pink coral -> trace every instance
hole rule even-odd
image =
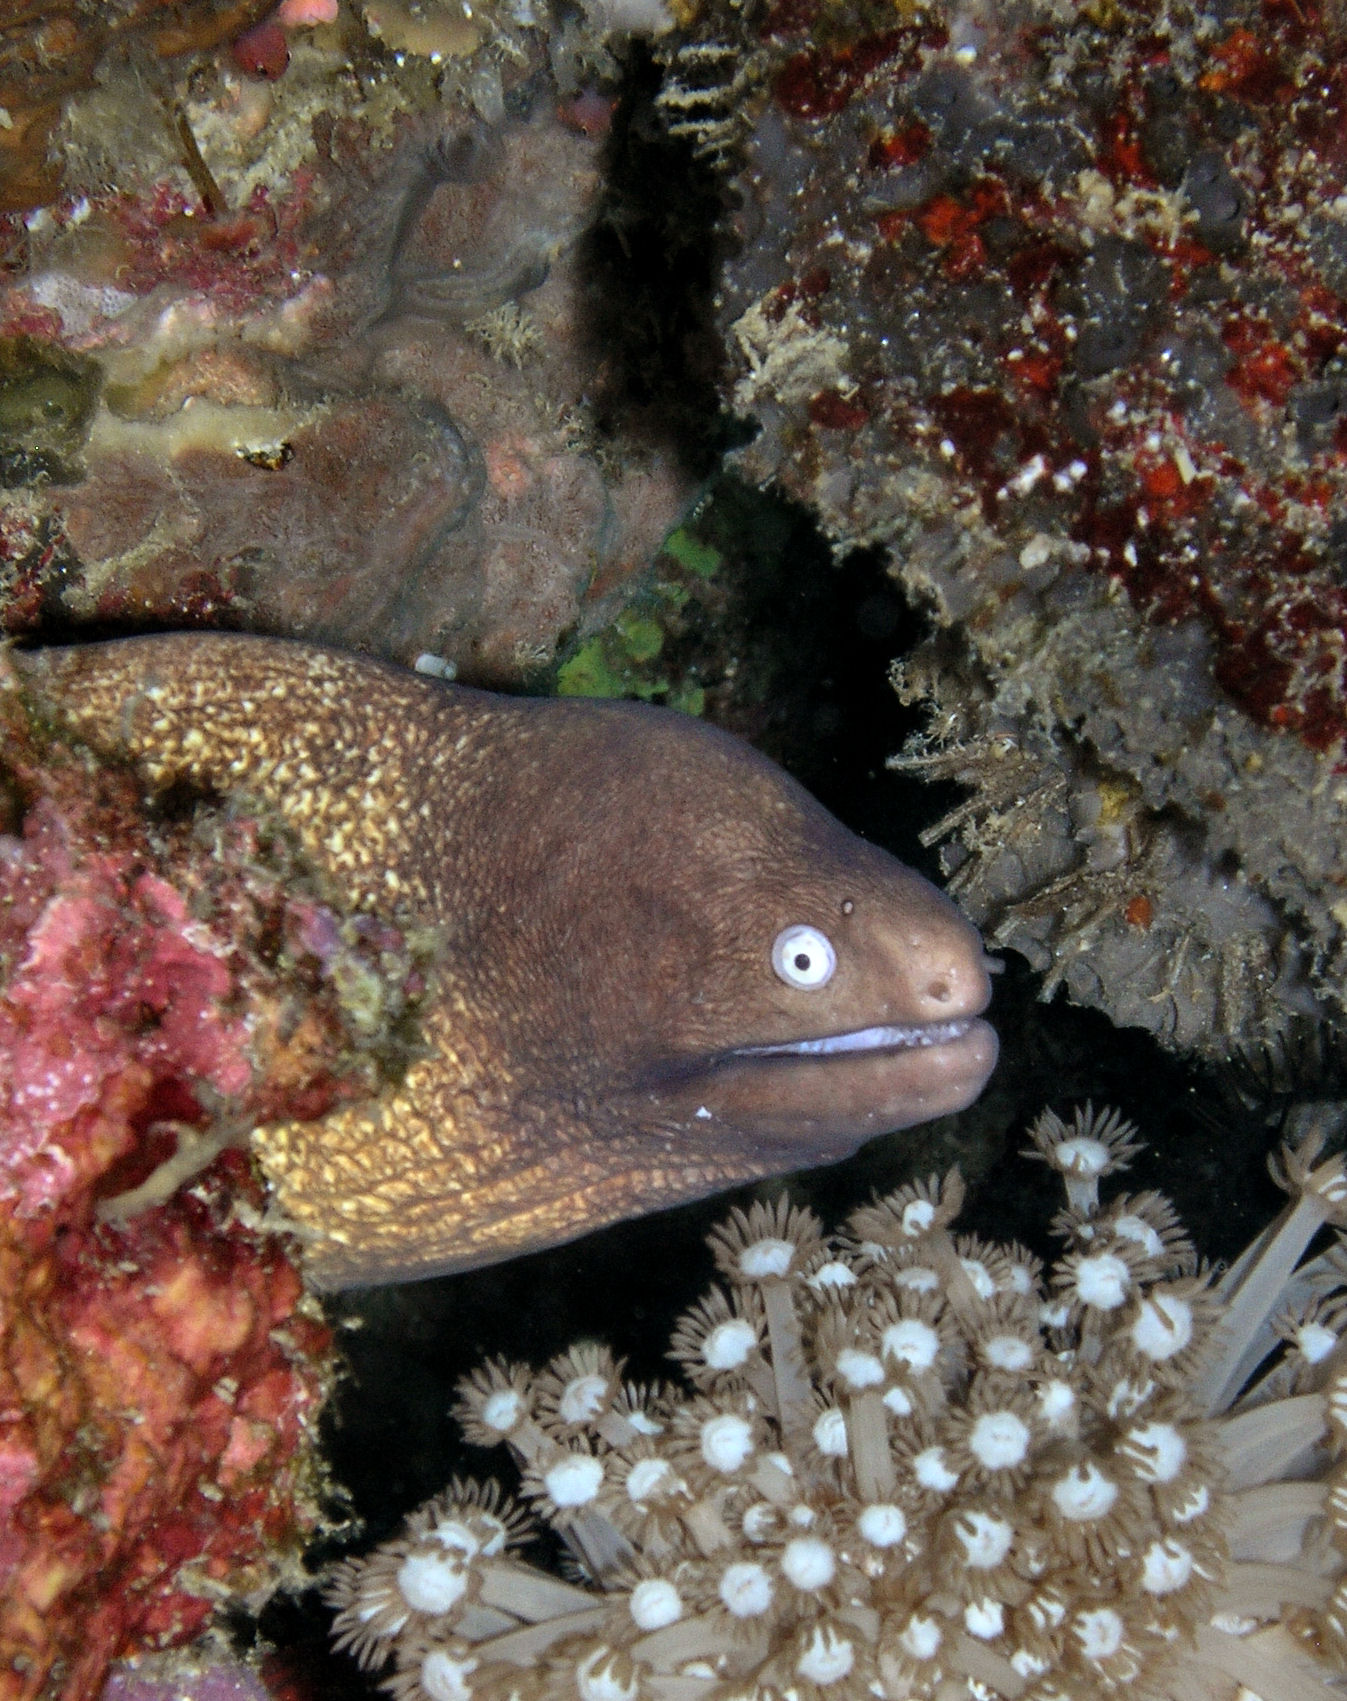
[[[274,1115],[312,1115],[377,1079],[376,1061],[349,1036],[369,1019],[370,985],[392,988],[381,1033],[399,1016],[416,974],[394,930],[335,916],[259,821],[198,809],[173,819],[148,820],[131,774],[104,770],[32,729],[12,681],[0,670],[0,1200],[0,1698],[45,1696],[74,1701],[96,1694],[112,1658],[193,1639],[225,1597],[264,1597],[319,1519],[313,1429],[331,1369],[329,1332],[309,1305],[284,1241],[260,1227],[262,1191],[244,1151],[231,1147],[171,1198],[120,1221],[108,1200],[144,1183],[175,1150]],[[363,987],[359,1013],[342,1004],[338,984]]]

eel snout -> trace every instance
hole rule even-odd
[[[736,1046],[656,1090],[665,1108],[701,1124],[728,1123],[753,1141],[796,1146],[800,1163],[841,1157],[869,1138],[962,1110],[977,1098],[997,1062],[998,1038],[981,1015],[991,996],[990,967],[974,932],[962,920],[943,937],[943,951],[904,957],[904,970],[879,990],[872,1007],[882,1019],[844,1026],[825,1025],[805,1033]],[[921,965],[917,973],[907,971],[913,960]]]

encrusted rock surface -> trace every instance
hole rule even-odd
[[[262,1602],[282,1579],[298,1575],[301,1548],[320,1523],[324,1476],[316,1454],[316,1418],[334,1373],[330,1332],[303,1286],[287,1240],[263,1219],[264,1189],[239,1141],[268,1117],[309,1116],[374,1089],[405,1053],[407,1019],[421,985],[422,959],[396,926],[340,913],[275,829],[247,812],[200,809],[148,816],[131,773],[103,768],[33,722],[0,651],[0,1695],[7,1701],[89,1701],[114,1657],[191,1642],[224,1601]]]
[[[901,691],[932,696],[934,728],[920,765],[974,786],[969,807],[949,823],[948,865],[971,914],[1077,996],[1180,1047],[1210,1052],[1285,1038],[1303,1020],[1343,1018],[1347,712],[1346,490],[1347,82],[1331,16],[1280,4],[1151,4],[936,8],[888,28],[805,3],[770,7],[761,28],[765,88],[740,175],[742,249],[725,278],[721,319],[736,364],[730,400],[762,427],[737,464],[810,505],[838,547],[883,544],[904,587],[933,610],[940,636],[902,671]]]
[[[516,683],[548,665],[564,635],[601,626],[688,500],[691,486],[673,447],[611,434],[596,402],[607,381],[578,248],[599,213],[600,157],[613,105],[606,15],[564,23],[526,8],[421,8],[422,31],[407,43],[408,7],[343,9],[331,25],[293,33],[274,83],[244,74],[226,46],[167,64],[109,57],[92,89],[68,98],[60,128],[65,187],[45,208],[2,222],[9,260],[0,280],[0,630],[223,623],[330,641],[411,662],[423,654],[482,683]]]

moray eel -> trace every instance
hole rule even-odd
[[[931,883],[843,827],[785,773],[738,738],[672,711],[630,704],[507,698],[301,643],[237,635],[185,633],[15,655],[25,679],[86,744],[133,761],[152,792],[185,785],[249,799],[281,817],[345,903],[431,923],[443,940],[424,1020],[425,1054],[381,1097],[313,1121],[258,1128],[252,1142],[285,1216],[304,1238],[306,1271],[319,1288],[410,1279],[489,1262],[742,1180],[841,1158],[866,1138],[966,1107],[995,1064],[986,962],[977,933]]]

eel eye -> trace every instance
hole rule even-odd
[[[816,928],[806,925],[792,925],[782,930],[773,943],[771,957],[774,970],[780,979],[793,988],[804,990],[814,990],[822,987],[831,979],[836,967],[836,953],[829,939]]]

